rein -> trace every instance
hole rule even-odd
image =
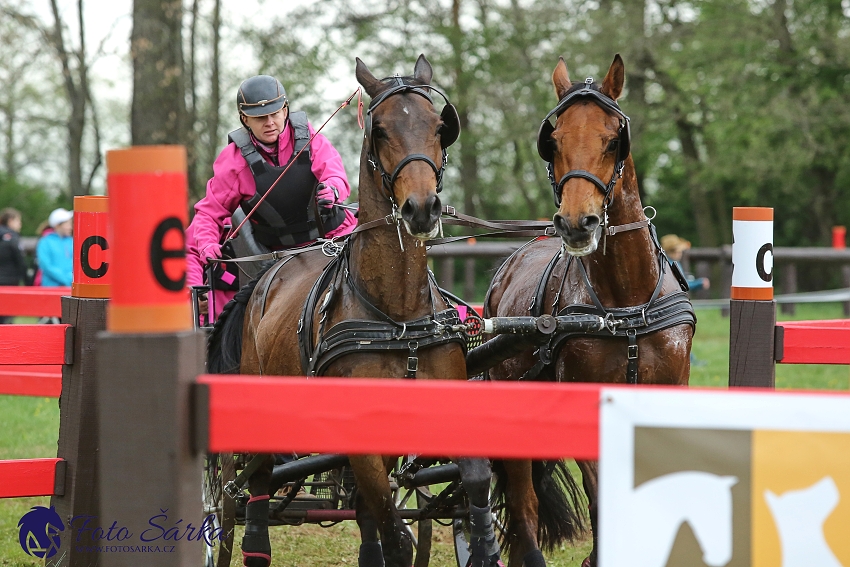
[[[243,225],[247,222],[257,209],[261,205],[287,172],[292,165],[296,163],[298,157],[306,150],[310,147],[313,140],[339,111],[350,104],[354,97],[360,93],[361,89],[359,88],[346,99],[341,104],[325,121],[313,134],[302,148],[295,154],[287,165],[277,178],[249,212],[239,225],[227,236],[226,240],[232,240],[238,235]]]

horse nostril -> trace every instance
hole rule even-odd
[[[555,214],[553,219],[553,223],[555,227],[557,232],[562,235],[565,235],[569,233],[569,227],[567,222],[565,218],[560,214]]]
[[[441,202],[437,195],[431,195],[426,202],[426,206],[430,203],[429,207],[430,215],[430,219],[438,219],[440,216],[442,211]]]
[[[588,215],[582,218],[582,228],[589,232],[595,230],[600,223],[600,218],[596,215]]]
[[[401,209],[401,215],[403,219],[409,223],[410,223],[418,210],[418,206],[414,200],[407,198]]]

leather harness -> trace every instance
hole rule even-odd
[[[534,366],[522,375],[521,380],[534,380],[556,360],[561,348],[568,339],[578,336],[586,337],[593,336],[601,338],[624,337],[628,340],[626,380],[630,384],[637,384],[639,379],[638,372],[639,351],[637,343],[637,337],[683,324],[688,324],[695,328],[696,317],[687,293],[687,280],[677,265],[671,264],[660,245],[653,225],[649,224],[652,240],[656,248],[659,265],[659,277],[649,301],[641,305],[626,307],[604,307],[593,289],[582,260],[566,254],[562,247],[550,260],[540,278],[531,304],[528,309],[532,316],[543,315],[547,284],[561,258],[567,256],[561,286],[565,283],[570,269],[574,262],[593,304],[570,304],[558,310],[561,289],[557,292],[552,308],[552,315],[592,314],[605,318],[606,328],[595,332],[556,333],[548,343],[540,347],[536,352],[538,359]],[[673,273],[680,285],[681,290],[659,297],[667,267],[673,268]],[[489,293],[485,304],[489,301]]]

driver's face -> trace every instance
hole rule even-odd
[[[272,144],[276,142],[282,131],[286,122],[288,115],[288,107],[284,107],[276,112],[265,116],[244,116],[245,122],[255,137],[262,142],[268,144]]]

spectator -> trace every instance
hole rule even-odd
[[[36,255],[39,268],[42,273],[41,285],[47,287],[71,286],[73,279],[73,226],[72,221],[73,213],[62,208],[53,211],[49,216],[48,223],[53,232],[44,234],[40,239],[36,248]]]
[[[0,286],[18,286],[26,277],[26,267],[19,240],[19,235],[21,228],[21,213],[14,208],[7,208],[0,211]],[[13,317],[0,314],[0,324],[12,323]]]
[[[681,264],[681,260],[685,251],[691,248],[691,243],[675,234],[668,234],[660,238],[661,245],[670,260],[682,268]],[[685,276],[687,280],[689,291],[694,291],[702,289],[708,290],[710,286],[710,281],[707,277],[696,278],[691,274],[686,273]],[[681,272],[685,273],[683,268]]]

